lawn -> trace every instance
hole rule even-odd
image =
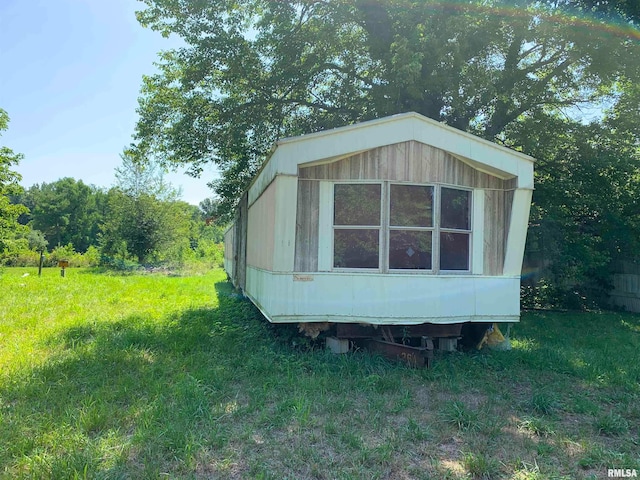
[[[40,279],[35,269],[4,269],[0,275],[0,478],[66,479],[71,478],[137,479],[141,478],[374,479],[456,479],[471,478],[558,479],[607,478],[607,468],[640,468],[640,315],[613,313],[526,313],[512,332],[513,351],[445,354],[437,357],[432,370],[412,370],[361,351],[336,357],[321,349],[310,349],[287,329],[268,326],[253,306],[236,293],[219,270],[201,276],[115,275],[70,268],[62,279],[57,269],[46,269]]]

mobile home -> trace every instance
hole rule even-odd
[[[232,227],[225,234],[225,269],[231,279],[271,322],[382,325],[457,325],[467,322],[518,322],[520,278],[533,184],[533,158],[445,125],[415,113],[406,113],[312,134],[280,140],[240,201]]]

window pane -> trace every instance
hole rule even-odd
[[[378,268],[379,262],[379,231],[375,229],[336,229],[334,232],[334,267],[347,268]]]
[[[441,190],[441,228],[448,228],[470,230],[470,206],[471,192],[466,190],[452,189],[443,187]]]
[[[431,227],[433,224],[433,187],[408,185],[391,185],[390,194],[390,225],[395,226],[426,227]]]
[[[470,235],[465,233],[447,233],[443,232],[440,236],[440,270],[469,270],[469,239]]]
[[[376,226],[380,225],[381,191],[381,184],[334,184],[334,225],[369,225]]]
[[[389,234],[389,269],[431,269],[432,265],[432,232],[428,231],[414,231],[392,230]]]

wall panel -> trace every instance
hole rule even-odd
[[[299,173],[300,178],[322,180],[383,180],[422,183],[443,183],[478,188],[487,188],[504,189],[506,181],[475,169],[445,151],[414,141],[410,141],[382,147],[361,153],[330,163],[300,168]]]
[[[300,272],[314,272],[318,270],[318,251],[319,229],[319,181],[298,179],[298,194],[296,220],[296,230],[295,253],[294,270]]]
[[[485,193],[484,239],[484,275],[501,275],[503,270],[506,236],[505,226],[504,195],[504,191],[488,190]]]
[[[273,181],[262,194],[248,209],[248,216],[246,257],[247,265],[268,270],[273,270],[275,222],[275,217],[276,211],[275,207],[276,181]]]

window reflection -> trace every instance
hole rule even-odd
[[[334,232],[334,267],[343,268],[373,268],[377,269],[379,265],[379,231],[374,229],[336,229]]]
[[[441,187],[441,227],[446,228],[466,230],[470,230],[470,207],[471,191]]]

